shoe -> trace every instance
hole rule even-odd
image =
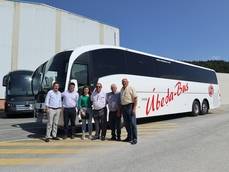
[[[137,140],[132,140],[130,143],[133,145],[137,144]]]
[[[75,136],[73,135],[71,135],[71,139],[75,139]]]
[[[111,137],[111,140],[115,141],[116,139],[116,137]]]
[[[121,141],[121,138],[119,137],[118,136],[117,141]]]
[[[94,140],[96,140],[101,139],[99,137],[95,136],[91,139]]]
[[[45,138],[44,141],[46,142],[50,142],[50,139],[49,138]]]
[[[121,141],[125,142],[130,142],[131,140],[127,137],[127,138]]]
[[[91,140],[93,138],[92,135],[89,135],[88,138],[89,139]]]
[[[64,135],[63,138],[65,141],[67,139],[67,135]]]
[[[105,141],[105,137],[102,136],[101,139],[103,141]]]
[[[58,137],[54,137],[51,139],[56,140],[60,140],[60,138]]]
[[[84,140],[85,140],[85,134],[83,132],[81,139]]]

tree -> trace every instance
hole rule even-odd
[[[224,73],[229,73],[229,62],[221,60],[210,60],[206,61],[185,61],[185,62],[193,64],[200,66],[209,68],[213,69],[217,72]]]

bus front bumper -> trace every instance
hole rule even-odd
[[[32,104],[25,104],[27,105],[22,104],[8,103],[7,103],[5,107],[5,112],[8,113],[16,114],[21,113],[33,113],[34,109],[34,105]]]

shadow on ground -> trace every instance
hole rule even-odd
[[[29,122],[27,123],[20,123],[12,125],[10,126],[17,128],[21,128],[21,129],[26,131],[29,133],[27,137],[32,139],[34,138],[43,140],[46,130],[46,124],[44,124],[37,122]],[[137,122],[139,125],[153,122],[168,121],[173,119],[184,118],[193,118],[193,116],[189,113],[181,113],[177,114],[173,114],[169,115],[157,116],[142,118],[138,119]],[[30,118],[34,116],[31,113],[30,115],[26,114],[22,114],[20,115],[14,115],[9,119],[13,119],[17,120],[19,118]],[[58,130],[58,136],[62,137],[64,135],[64,131],[63,128],[60,127]],[[81,128],[82,127],[78,126],[76,128],[76,137],[79,137],[81,132]],[[0,118],[4,119],[6,117],[3,112],[0,111]],[[221,113],[220,109],[217,110],[217,109],[212,112],[210,112],[210,114],[217,113]],[[108,125],[107,129],[109,129],[109,122]]]
[[[148,117],[137,119],[137,124],[141,124],[154,122],[165,121],[174,119],[181,118],[194,117],[189,113],[181,113],[177,114],[165,115],[160,116],[156,116]]]
[[[0,119],[5,119],[3,118],[11,119],[26,118],[30,118],[34,117],[34,114],[32,113],[25,113],[11,114],[6,115],[4,112],[5,111],[0,111]]]

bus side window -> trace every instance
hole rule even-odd
[[[88,66],[84,64],[82,64],[74,63],[71,70],[71,78],[69,79],[76,79],[78,83],[78,89],[80,90],[84,87],[82,86],[88,85]]]

